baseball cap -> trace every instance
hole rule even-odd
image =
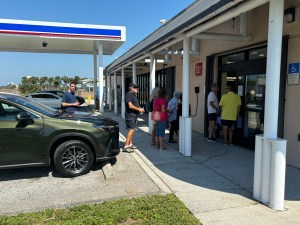
[[[132,82],[129,86],[129,88],[138,88],[139,86],[137,84],[133,83]]]

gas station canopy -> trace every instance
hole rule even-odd
[[[19,52],[48,53],[88,54],[93,54],[97,52],[98,42],[102,42],[103,50],[103,55],[112,55],[126,40],[126,29],[122,26],[107,26],[101,25],[79,24],[68,23],[48,22],[22,20],[0,19],[0,51]]]

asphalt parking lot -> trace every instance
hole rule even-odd
[[[142,196],[161,192],[157,186],[149,177],[139,165],[131,154],[121,152],[117,157],[116,161],[113,165],[113,170],[116,176],[112,179],[105,179],[102,169],[102,164],[98,163],[90,173],[76,178],[64,178],[60,177],[53,167],[45,167],[5,170],[0,170],[0,212],[2,215],[9,214],[14,214],[22,212],[29,212],[42,210],[48,208],[59,208],[72,206],[80,204],[101,202],[118,198],[124,198]]]

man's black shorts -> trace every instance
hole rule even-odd
[[[125,120],[126,122],[126,129],[135,129],[137,124],[137,117],[135,116],[126,116]]]
[[[223,120],[222,118],[221,123],[221,125],[224,126],[232,127],[236,121],[230,120]]]
[[[217,116],[219,116],[215,113],[209,113],[208,116],[208,120],[211,121],[217,121]]]

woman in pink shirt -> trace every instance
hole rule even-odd
[[[161,112],[162,116],[161,121],[156,121],[156,127],[155,138],[156,146],[161,150],[165,150],[166,148],[163,142],[164,138],[167,120],[167,104],[165,99],[166,95],[166,90],[162,88],[161,87],[158,93],[158,97],[156,98],[155,99],[153,103],[153,113],[156,111]]]

